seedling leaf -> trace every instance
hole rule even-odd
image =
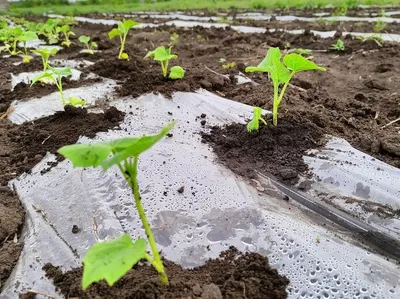
[[[92,49],[93,48],[98,48],[98,46],[96,42],[91,42]]]
[[[169,78],[174,79],[182,79],[184,76],[185,72],[183,68],[179,66],[173,66],[170,71]]]
[[[88,144],[78,144],[68,145],[63,147],[58,150],[58,153],[71,161],[74,167],[96,167],[100,165],[110,155],[112,148],[109,144],[105,143],[92,143]]]
[[[89,43],[90,39],[90,37],[88,36],[83,35],[79,37],[79,41],[84,44],[85,44]]]
[[[160,140],[171,130],[175,123],[176,122],[172,122],[163,128],[159,134],[140,137],[141,138],[125,138],[121,140],[111,141],[110,145],[115,152],[116,152],[111,159],[105,160],[101,165],[105,171],[111,167],[111,166],[115,165],[128,158],[128,157],[137,156],[144,152],[150,148]]]
[[[85,101],[77,97],[72,97],[68,98],[67,104],[74,106],[74,107],[79,106],[83,106],[87,103]]]
[[[113,39],[114,37],[119,36],[121,32],[120,31],[119,29],[115,28],[113,28],[108,34],[109,39]]]
[[[127,20],[122,23],[123,27],[125,30],[126,31],[127,31],[135,26],[139,24],[139,23],[132,20]]]
[[[83,290],[87,289],[92,283],[105,279],[109,286],[111,286],[123,276],[139,261],[145,257],[147,244],[145,240],[140,238],[133,243],[131,237],[127,234],[125,234],[114,240],[107,242],[94,244],[89,250],[83,260],[84,266],[82,284]]]
[[[317,65],[313,62],[309,60],[298,54],[289,54],[285,56],[283,60],[286,67],[295,72],[305,71],[310,70],[316,70],[325,71],[326,69]]]
[[[48,72],[43,72],[45,73],[42,73],[38,75],[32,79],[31,86],[35,84],[36,82],[40,81],[45,78],[53,78],[52,73]]]
[[[70,68],[68,67],[66,68],[52,68],[52,69],[55,75],[56,74],[60,76],[63,77],[71,76],[72,74],[72,72]]]
[[[26,42],[34,40],[37,40],[38,38],[37,34],[34,32],[30,31],[26,31],[20,36],[19,40],[23,41],[21,42]]]
[[[246,72],[271,72],[273,65],[274,58],[275,59],[280,60],[281,56],[281,54],[279,48],[270,48],[268,51],[266,56],[260,63],[257,67],[250,66],[245,69]]]
[[[153,59],[157,61],[164,61],[178,58],[178,56],[173,54],[171,56],[171,48],[173,47],[168,48],[168,49],[163,46],[161,46],[152,51],[148,52],[145,58],[150,57],[154,57]]]
[[[124,53],[121,54],[121,59],[125,60],[129,60],[129,55],[128,54],[124,52]]]
[[[248,132],[258,131],[259,129],[259,121],[262,121],[266,126],[267,124],[267,123],[262,117],[262,109],[259,107],[254,107],[253,112],[253,119],[247,124],[247,128]]]

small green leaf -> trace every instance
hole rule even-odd
[[[275,57],[274,59],[273,57],[272,67],[270,73],[271,79],[275,82],[282,83],[286,83],[290,78],[290,72],[280,60],[279,58]]]
[[[135,26],[139,24],[139,23],[132,20],[127,20],[122,23],[123,27],[125,29],[125,33],[126,32]]]
[[[108,34],[109,39],[112,39],[117,36],[121,35],[121,33],[119,29],[115,28],[113,28]]]
[[[90,37],[85,35],[83,35],[79,37],[79,41],[84,44],[88,44],[90,40]]]
[[[266,126],[267,124],[267,123],[262,117],[262,109],[259,107],[254,107],[253,112],[253,119],[247,124],[247,128],[248,132],[258,131],[259,129],[259,121],[262,121]]]
[[[93,48],[98,48],[98,46],[96,42],[91,42],[92,49]]]
[[[83,260],[84,267],[82,281],[83,290],[87,289],[92,283],[102,281],[104,278],[110,287],[127,273],[132,267],[145,257],[147,244],[145,240],[140,238],[133,243],[131,237],[127,234],[125,234],[114,240],[108,242],[94,244],[89,250]]]
[[[150,57],[154,57],[153,59],[157,61],[164,61],[178,58],[178,56],[176,55],[171,54],[171,47],[167,49],[163,46],[161,46],[152,51],[148,52],[145,58]]]
[[[72,97],[68,98],[67,104],[69,104],[75,107],[78,106],[83,106],[87,103],[85,101],[77,97]]]
[[[184,76],[185,72],[183,68],[179,66],[173,66],[170,71],[169,78],[174,79],[182,79]]]
[[[139,138],[126,138],[119,140],[113,141],[109,143],[115,153],[113,157],[103,162],[102,165],[103,169],[106,170],[112,166],[118,164],[129,157],[137,156],[144,152],[150,148],[160,140],[171,130],[175,123],[176,122],[172,122],[163,128],[159,134],[155,135],[148,136],[144,136]]]
[[[32,79],[31,86],[35,84],[36,82],[41,81],[43,81],[41,80],[45,78],[52,79],[53,79],[52,72],[45,72],[43,73],[42,73]]]
[[[68,145],[63,147],[58,150],[58,153],[71,161],[74,167],[96,167],[100,165],[110,155],[112,148],[109,144],[105,143],[93,143],[89,144],[78,144]]]
[[[121,54],[121,59],[125,60],[129,60],[129,58],[128,54],[124,52],[124,53]]]
[[[326,69],[317,65],[313,62],[309,60],[298,54],[289,54],[285,56],[283,60],[286,67],[295,72],[305,71],[310,70],[316,70],[325,71]]]
[[[59,76],[63,77],[67,77],[72,75],[72,72],[70,68],[68,67],[64,68],[52,68],[53,73]]]
[[[38,38],[37,34],[34,32],[30,31],[26,31],[20,36],[19,40],[23,41],[21,42],[26,42],[34,40],[37,40]]]
[[[245,69],[246,72],[271,72],[273,65],[273,61],[276,59],[280,60],[281,56],[281,54],[279,48],[270,48],[267,53],[266,56],[257,67],[250,66]]]

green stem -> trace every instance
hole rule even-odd
[[[118,58],[121,59],[122,59],[122,55],[123,53],[126,40],[126,36],[128,35],[124,34],[122,38],[122,36],[120,36],[121,46]]]
[[[278,105],[280,104],[282,100],[287,87],[288,87],[289,83],[291,79],[295,73],[293,70],[292,72],[289,76],[288,80],[287,81],[284,85],[280,93],[280,95],[278,101]]]
[[[274,82],[274,92],[273,109],[273,125],[276,126],[277,126],[278,114],[278,105],[279,107],[278,100],[278,92],[279,84],[278,82]]]
[[[164,61],[160,61],[162,69],[163,76],[166,77],[167,73],[167,71],[166,67],[164,63]]]
[[[65,97],[63,91],[62,84],[61,80],[62,80],[61,76],[58,76],[58,80],[55,81],[60,93],[62,101],[63,106],[67,105],[66,104]]]
[[[137,178],[138,160],[138,156],[134,157],[133,167],[129,167],[128,169],[133,171],[128,173],[131,177],[130,185],[133,190],[135,201],[136,206],[141,220],[145,230],[151,250],[153,254],[154,258],[153,262],[149,261],[153,264],[152,265],[156,264],[155,268],[159,273],[161,282],[167,285],[169,284],[168,279],[158,250],[156,244],[154,237],[147,219],[141,202],[141,198],[139,192],[139,188]],[[125,168],[127,168],[131,164],[127,164]]]

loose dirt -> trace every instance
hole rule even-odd
[[[287,278],[278,274],[277,270],[270,268],[267,258],[256,253],[241,253],[233,248],[220,254],[220,258],[209,260],[202,266],[192,269],[184,269],[180,266],[168,260],[165,263],[171,286],[166,287],[160,283],[157,272],[149,266],[144,264],[136,266],[110,289],[104,281],[93,285],[85,292],[81,290],[82,268],[76,269],[63,273],[60,268],[49,265],[44,266],[48,277],[52,279],[56,287],[66,296],[83,299],[96,298],[117,298],[122,299],[135,298],[139,299],[150,298],[192,298],[215,299],[229,298],[236,299],[242,298],[255,299],[280,299],[287,298],[286,288],[289,282]]]

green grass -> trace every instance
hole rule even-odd
[[[30,7],[24,7],[19,4],[10,3],[10,9],[9,14],[17,15],[52,13],[68,15],[109,12],[114,12],[155,11],[186,10],[206,9],[211,10],[248,9],[292,8],[321,7],[331,4],[337,7],[345,2],[349,8],[359,4],[374,5],[399,5],[398,0],[305,0],[277,0],[273,1],[267,0],[168,0],[164,0],[163,2],[147,3],[113,4],[98,4],[84,5],[80,4],[60,5],[46,5]],[[120,0],[119,2],[125,2]]]

